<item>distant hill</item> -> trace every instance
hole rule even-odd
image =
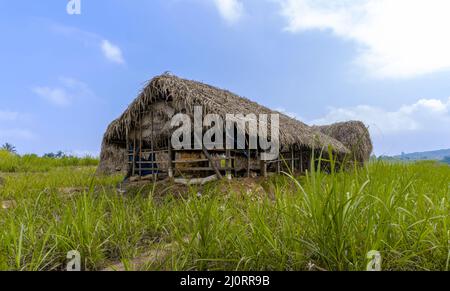
[[[419,152],[407,154],[403,154],[399,156],[395,156],[394,158],[396,158],[404,160],[442,160],[446,157],[450,157],[450,149],[445,149],[443,150],[432,151],[424,152]]]
[[[442,161],[450,164],[450,149],[442,149],[444,150],[440,150],[423,152],[408,153],[408,154],[404,153],[401,155],[390,157],[381,157],[384,159],[395,160],[406,161],[410,161],[431,160]]]

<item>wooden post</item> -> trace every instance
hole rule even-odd
[[[304,148],[300,147],[300,172],[303,173],[303,149]]]
[[[127,169],[127,175],[129,174],[130,168],[130,164],[129,166],[130,160],[130,151],[129,138],[128,129],[126,129],[126,153]]]
[[[168,175],[170,179],[172,179],[174,178],[173,167],[173,154],[171,142],[171,138],[169,134],[168,143],[168,154],[169,158],[168,171]]]
[[[155,184],[157,177],[155,173],[156,166],[155,168],[156,160],[156,156],[154,152],[154,118],[153,109],[152,107],[150,114],[151,112],[151,152],[152,168],[153,169],[152,172],[153,181]]]
[[[251,164],[251,150],[249,146],[248,152],[247,167],[247,177],[250,178],[250,172],[251,168],[250,170]]]
[[[234,176],[237,177],[238,177],[238,173],[236,165],[236,159],[235,159],[233,160],[233,164]],[[237,157],[236,151],[233,151],[233,154],[235,158]]]
[[[134,177],[136,174],[136,137],[136,127],[135,125],[133,136],[133,156],[132,163],[133,161],[132,170],[132,176]]]
[[[231,158],[231,154],[230,150],[227,149],[226,152],[226,173],[227,179],[231,180],[231,165],[232,163]]]
[[[206,156],[215,172],[218,179],[221,180],[223,178],[219,170],[212,159],[212,158],[207,150],[203,144],[202,149],[202,150],[205,156]]]
[[[280,154],[277,161],[277,173],[280,174],[281,172],[281,160],[283,157],[282,158],[282,153],[280,153]]]
[[[294,174],[295,170],[295,159],[294,146],[292,146],[291,151],[291,164],[292,174]]]
[[[267,162],[261,159],[260,159],[261,175],[261,176],[266,178],[267,176]]]
[[[139,132],[140,130],[139,137],[139,180],[142,176],[142,141],[142,114],[140,110],[139,117]]]

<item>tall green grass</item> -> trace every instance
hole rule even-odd
[[[376,250],[382,254],[384,270],[448,270],[450,259],[449,199],[450,189],[450,167],[430,162],[411,164],[396,164],[381,162],[374,162],[366,167],[344,172],[323,173],[319,168],[312,168],[306,176],[296,177],[288,174],[256,182],[265,189],[265,195],[256,187],[237,191],[239,181],[222,181],[204,188],[190,188],[183,197],[167,196],[155,199],[152,186],[135,194],[121,195],[116,188],[122,177],[92,177],[96,168],[52,168],[48,172],[3,174],[3,184],[0,188],[0,200],[16,200],[17,207],[0,212],[0,270],[58,270],[64,268],[66,253],[71,250],[81,251],[84,268],[91,270],[104,268],[115,262],[129,262],[154,250],[170,246],[162,259],[153,260],[151,255],[141,269],[152,270],[365,270],[367,263],[366,256],[369,251]]]
[[[91,157],[85,157],[81,158],[75,157],[68,157],[56,158],[42,157],[32,154],[20,156],[0,149],[0,172],[37,172],[48,171],[53,168],[57,167],[82,166],[96,166],[98,163],[98,159]]]

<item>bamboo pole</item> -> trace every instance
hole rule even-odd
[[[237,156],[236,151],[233,150],[234,160],[233,164],[234,176],[237,177],[238,177],[238,173],[236,165],[237,164],[236,162],[236,158]]]
[[[300,148],[300,170],[302,174],[304,171],[303,156],[303,150],[304,149]]]
[[[265,161],[260,158],[261,175],[261,176],[266,178],[267,176],[267,162]]]
[[[250,178],[250,172],[251,168],[250,170],[251,164],[251,152],[250,145],[248,151],[247,166],[247,177]]]
[[[291,149],[291,163],[292,175],[295,171],[295,159],[294,146],[292,146]]]
[[[136,129],[135,127],[133,134],[133,156],[132,163],[133,161],[132,170],[132,176],[134,177],[136,174],[136,143]]]
[[[142,115],[143,114],[139,113],[139,129],[140,133],[139,134],[139,162],[140,160],[139,167],[139,177],[142,177],[142,142]]]
[[[281,172],[281,160],[283,157],[282,158],[281,154],[280,152],[280,157],[278,158],[277,165],[277,173],[280,174]]]
[[[150,113],[151,113],[151,152],[152,168],[155,168],[156,156],[154,152],[154,113],[153,108]],[[153,182],[156,182],[157,177],[155,173],[155,171],[152,171]]]
[[[126,149],[127,157],[126,155],[127,167],[127,175],[129,175],[130,171],[130,160],[129,162],[130,154],[130,147],[129,136],[128,129],[126,129]]]
[[[172,148],[170,135],[169,134],[168,143],[168,154],[169,158],[168,173],[170,179],[172,179],[174,178],[173,167],[173,153]]]
[[[230,170],[232,161],[231,160],[231,154],[230,150],[227,149],[226,152],[226,166],[227,170],[226,173],[227,179],[231,180],[231,172]]]

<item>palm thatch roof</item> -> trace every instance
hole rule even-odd
[[[371,139],[369,131],[365,124],[359,121],[351,121],[347,122],[336,123],[331,125],[325,126],[315,126],[312,128],[319,131],[322,133],[332,137],[336,139],[342,143],[351,151],[351,155],[352,159],[362,163],[368,162],[372,153],[373,149],[373,145]]]
[[[313,129],[307,125],[282,113],[271,110],[252,101],[227,91],[199,82],[184,79],[168,74],[164,74],[154,78],[148,82],[139,95],[129,106],[127,110],[117,119],[110,124],[104,137],[104,142],[123,141],[126,137],[126,133],[131,131],[136,126],[140,112],[146,112],[155,102],[171,102],[171,106],[179,111],[193,108],[194,105],[202,106],[205,112],[217,114],[223,117],[227,114],[267,114],[278,113],[280,117],[280,144],[284,147],[288,147],[294,145],[304,146],[318,149],[330,146],[338,153],[349,153],[348,149],[340,142],[333,138]]]

